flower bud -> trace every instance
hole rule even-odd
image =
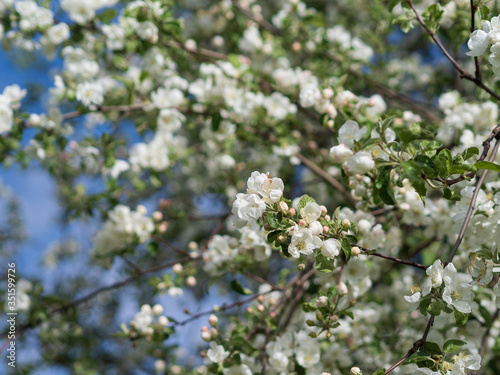
[[[338,113],[334,105],[330,103],[327,107],[326,110],[327,115],[331,118],[334,119],[337,115]]]
[[[158,323],[163,326],[167,326],[169,322],[168,318],[165,316],[160,316],[158,319]]]
[[[318,297],[316,302],[318,307],[323,307],[327,305],[328,301],[328,300],[327,296],[321,296],[319,297]]]
[[[210,315],[209,319],[208,320],[210,325],[213,327],[217,328],[218,326],[218,320],[217,316],[213,315]]]
[[[312,319],[311,321],[310,319],[306,321],[306,324],[311,327],[314,326],[316,326],[316,324]]]
[[[323,98],[328,99],[332,98],[334,94],[333,90],[331,88],[327,88],[322,90],[322,94]]]
[[[358,256],[361,252],[362,251],[358,248],[360,247],[355,246],[351,248],[351,255],[354,256]]]
[[[348,228],[350,228],[351,224],[350,220],[346,218],[346,220],[345,218],[342,222],[342,226],[347,229]]]
[[[356,298],[351,298],[349,302],[350,307],[356,306],[355,305],[357,301]]]
[[[197,283],[197,281],[195,277],[191,276],[189,276],[186,280],[186,284],[191,287],[194,287]]]
[[[330,229],[328,226],[323,226],[323,233],[328,233]]]
[[[303,264],[299,264],[297,267],[298,270],[301,271],[305,269],[305,265]]]
[[[160,221],[163,219],[163,215],[162,212],[158,211],[154,211],[152,215],[152,218],[156,221]]]
[[[352,367],[350,370],[350,375],[362,375],[362,372],[360,368],[356,367]]]
[[[167,230],[168,224],[166,221],[162,221],[159,225],[158,227],[158,231],[161,233],[163,233]]]
[[[284,242],[287,240],[287,236],[282,234],[280,234],[280,236],[279,234],[277,238],[278,240],[278,241],[283,243]]]
[[[321,213],[322,217],[323,216],[327,213],[327,209],[326,206],[322,205],[320,205]]]
[[[341,297],[348,294],[348,289],[345,283],[341,282],[337,285],[337,291],[339,296]]]
[[[293,216],[297,213],[296,212],[295,207],[294,209],[293,207],[289,209],[289,214]]]
[[[163,307],[161,305],[157,304],[153,306],[152,310],[154,314],[158,316],[159,315],[163,312]]]
[[[289,212],[289,208],[286,202],[282,201],[280,201],[278,205],[279,206],[279,210],[284,214],[287,214]]]
[[[329,215],[325,215],[325,220],[330,221],[331,220],[331,216]]]
[[[175,264],[172,268],[172,269],[175,273],[179,273],[182,272],[183,268],[182,264],[179,263]]]
[[[215,328],[211,328],[210,331],[209,330],[211,336],[213,340],[217,339],[218,335],[219,334],[217,329]]]
[[[201,334],[201,338],[206,342],[210,342],[212,341],[212,337],[210,333],[211,332],[206,331],[202,331]]]
[[[302,219],[298,221],[298,225],[300,226],[304,226],[303,227],[307,225],[307,222],[304,220]]]
[[[257,307],[257,309],[260,313],[261,312],[265,311],[265,306],[261,304],[260,303]]]
[[[136,211],[144,215],[148,212],[147,211],[146,207],[142,205],[139,205],[136,207]]]

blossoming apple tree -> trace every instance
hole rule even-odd
[[[500,183],[498,106],[500,99],[500,12],[496,1],[374,0],[305,1],[293,0],[143,0],[66,0],[56,1],[1,0],[0,35],[3,49],[53,61],[52,86],[42,95],[15,84],[4,87],[0,97],[0,155],[3,166],[42,167],[54,178],[65,222],[98,222],[87,243],[66,239],[45,253],[45,265],[67,269],[50,288],[42,278],[17,281],[18,348],[37,347],[40,355],[18,359],[22,373],[33,373],[41,367],[61,368],[73,374],[369,374],[500,374],[499,305]],[[202,321],[198,344],[183,348],[196,358],[186,361],[179,353],[186,340],[179,336],[183,327]],[[206,311],[193,302],[176,312],[161,295],[180,300],[188,294],[201,303],[209,293],[218,303]],[[28,99],[43,100],[45,111],[36,114],[25,109]]]

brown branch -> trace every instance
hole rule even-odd
[[[418,263],[400,259],[382,254],[364,247],[355,244],[351,244],[352,247],[357,247],[361,249],[366,255],[371,255],[392,261],[392,262],[400,264],[408,265],[425,270],[429,267]]]
[[[309,168],[314,172],[320,176],[337,190],[341,193],[348,202],[353,206],[355,206],[357,202],[356,201],[343,185],[327,173],[321,168],[309,159],[303,155],[299,153],[295,154],[301,161],[305,165]]]
[[[255,14],[250,10],[240,4],[238,0],[232,0],[233,6],[240,12],[248,18],[258,24],[259,26],[268,31],[272,34],[277,36],[281,36],[281,30],[280,30],[263,18],[261,14]]]
[[[277,289],[272,289],[265,292],[256,294],[249,297],[245,299],[226,305],[221,305],[218,309],[214,309],[195,314],[183,321],[174,323],[175,326],[181,326],[186,324],[203,316],[220,312],[223,312],[233,308],[241,306],[254,300],[258,298],[259,296],[269,294]]]
[[[475,205],[479,192],[489,170],[484,170],[481,176],[477,182],[467,213],[458,236],[456,241],[450,254],[444,266],[450,263],[453,259],[465,235],[466,230],[472,217],[473,212],[475,208]],[[493,161],[500,145],[500,141],[497,140],[492,153],[489,159],[491,161]]]
[[[483,149],[482,153],[476,162],[482,161],[485,159],[489,151],[491,144],[492,139],[500,140],[500,123],[492,131],[486,140],[482,143]],[[475,172],[471,172],[463,176],[461,176],[451,180],[446,181],[447,187],[457,183],[462,181],[468,178],[473,178],[477,175]]]
[[[474,0],[470,0],[471,20],[471,25],[470,30],[472,34],[475,30],[475,14],[477,10],[477,6],[474,4]],[[482,74],[480,69],[479,60],[478,56],[474,56],[475,70],[475,78],[479,80],[480,82],[482,79]]]
[[[490,88],[484,84],[480,76],[474,76],[464,70],[461,66],[450,54],[439,40],[434,32],[428,28],[421,16],[418,13],[414,5],[411,0],[406,0],[412,9],[415,15],[417,20],[422,26],[426,31],[434,42],[441,50],[444,55],[452,64],[459,74],[460,78],[468,80],[474,83],[488,93],[498,101],[500,101],[500,95],[496,93]]]
[[[497,308],[495,312],[492,317],[492,321],[490,326],[487,329],[484,334],[482,338],[480,351],[479,354],[481,356],[481,360],[483,358],[485,350],[486,350],[487,342],[490,334],[491,328],[493,325],[494,321],[498,318],[500,311],[500,309]],[[477,374],[477,370],[474,370],[471,375],[475,375]]]
[[[141,277],[147,274],[171,267],[178,263],[186,263],[193,259],[189,257],[185,257],[185,258],[174,260],[161,265],[150,268],[139,272],[134,275],[115,283],[105,287],[102,287],[80,298],[74,300],[58,308],[49,311],[48,315],[52,316],[56,314],[61,314],[65,313],[71,309],[74,308],[91,300],[98,296],[99,294],[120,288]],[[40,317],[30,322],[20,326],[17,332],[17,336],[29,329],[37,327],[43,321]]]
[[[430,328],[433,324],[434,320],[434,316],[432,316],[429,320],[423,335],[421,339],[415,341],[412,347],[407,353],[405,356],[392,366],[385,372],[385,374],[389,374],[391,372],[397,367],[400,365],[412,355],[417,352],[420,348],[425,346],[425,344]]]

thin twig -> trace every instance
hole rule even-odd
[[[58,308],[49,311],[48,315],[51,316],[64,313],[72,309],[93,299],[104,292],[106,292],[120,288],[136,280],[142,276],[147,274],[171,267],[178,263],[183,264],[193,259],[189,257],[178,259],[161,265],[144,270],[118,282],[105,287],[102,287],[80,298],[74,300]],[[30,328],[34,328],[42,322],[42,318],[38,318],[21,326],[17,331],[17,336]]]
[[[407,353],[405,356],[392,366],[385,372],[385,374],[389,374],[391,372],[405,361],[412,355],[417,352],[420,348],[424,346],[431,326],[433,325],[434,320],[434,316],[431,316],[431,317],[428,322],[422,338],[414,342],[413,346],[412,347]]]
[[[477,8],[478,7],[474,4],[474,0],[470,0],[471,20],[471,25],[470,30],[472,34],[475,30],[475,15]],[[479,80],[482,80],[482,74],[480,68],[479,60],[478,56],[474,56],[475,70],[475,78]]]
[[[320,176],[331,185],[340,192],[349,203],[353,206],[355,206],[357,202],[341,183],[339,182],[327,173],[321,168],[309,159],[303,155],[299,153],[295,154],[301,161],[305,165],[313,171]]]
[[[493,314],[491,324],[487,329],[484,334],[482,338],[480,351],[479,354],[480,355],[482,359],[483,358],[485,350],[486,350],[487,342],[490,334],[491,328],[493,324],[498,317],[500,312],[500,309],[496,309],[495,313]],[[475,375],[477,374],[477,370],[474,370],[471,375]]]
[[[371,255],[385,259],[400,264],[408,265],[425,270],[429,267],[418,263],[405,260],[385,255],[361,246],[355,244],[351,244],[352,247],[357,247],[361,249],[366,255]]]
[[[428,28],[421,16],[418,13],[414,5],[411,0],[406,0],[412,9],[418,21],[426,31],[434,42],[441,50],[447,59],[453,64],[454,68],[459,72],[460,78],[468,80],[474,82],[477,86],[481,88],[488,93],[498,101],[500,101],[500,95],[496,93],[490,88],[483,83],[481,77],[474,76],[469,73],[463,69],[459,63],[454,59],[446,49],[439,40],[434,32]]]
[[[475,208],[475,205],[479,192],[488,172],[489,171],[485,169],[477,182],[468,210],[457,239],[449,256],[444,266],[450,263],[453,259],[464,237],[467,228],[472,217],[473,212]],[[492,161],[494,160],[497,152],[500,145],[500,141],[497,140],[489,160]]]

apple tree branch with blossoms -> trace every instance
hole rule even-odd
[[[500,243],[500,118],[500,9],[497,1],[373,0],[332,1],[260,0],[59,0],[0,0],[0,38],[5,54],[15,61],[42,62],[50,67],[51,86],[43,94],[35,87],[10,84],[0,93],[0,158],[3,168],[43,169],[56,186],[63,238],[38,252],[43,266],[35,276],[18,269],[15,343],[18,349],[15,372],[26,374],[58,368],[69,374],[213,374],[380,375],[384,374],[451,375],[500,374],[500,260],[497,249]],[[4,180],[0,189],[8,221],[0,223],[0,256],[10,265],[26,235],[22,230],[22,216],[38,216],[33,212],[20,213],[15,194]],[[12,345],[4,325],[2,352]],[[33,101],[44,109],[31,111]],[[188,330],[199,323],[195,336]],[[1,300],[7,312],[7,294]]]

